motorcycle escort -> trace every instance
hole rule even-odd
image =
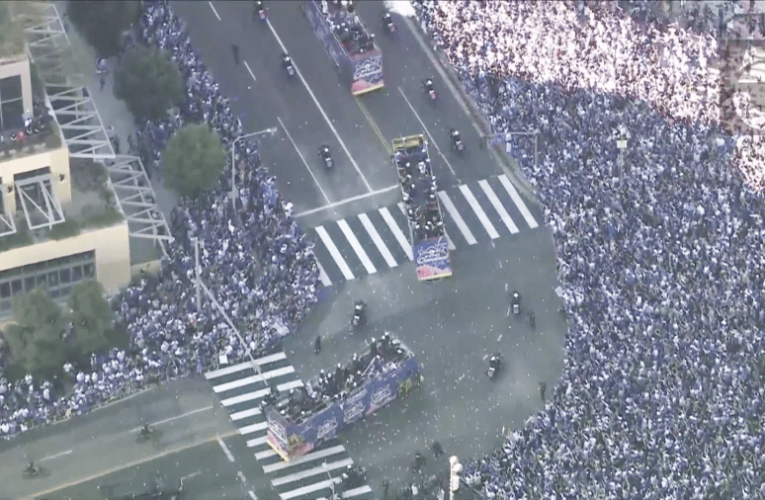
[[[255,3],[255,9],[261,22],[266,22],[267,18],[267,16],[265,8],[262,0],[256,0]]]
[[[323,160],[324,164],[327,169],[331,169],[334,164],[330,153],[329,146],[324,145],[319,148],[319,157]]]
[[[360,300],[355,302],[354,309],[350,324],[350,330],[351,334],[355,333],[357,328],[362,322],[364,318],[363,317],[366,305],[367,304],[363,301]]]
[[[295,69],[291,58],[288,54],[284,53],[282,56],[282,62],[283,66],[289,77],[294,77],[295,73]]]
[[[517,317],[521,312],[521,296],[517,291],[513,291],[511,295],[510,302],[512,314]]]
[[[450,129],[450,138],[453,149],[457,152],[461,154],[464,150],[464,145],[461,139],[460,132],[455,129]]]
[[[50,473],[48,470],[42,467],[35,465],[33,461],[30,461],[28,465],[23,472],[23,477],[26,479],[31,479],[48,476]]]
[[[385,28],[388,34],[393,35],[396,31],[396,27],[394,23],[391,15],[389,12],[385,12],[382,17],[382,21]]]
[[[341,486],[344,491],[350,490],[364,485],[366,481],[366,472],[365,468],[357,465],[348,465],[346,469],[341,476]]]
[[[161,436],[160,432],[146,424],[142,428],[135,441],[140,444],[144,443],[148,441],[151,441],[156,444]]]
[[[430,77],[423,82],[423,87],[425,91],[428,95],[431,101],[435,101],[437,98],[437,94],[434,88],[433,80]]]
[[[490,356],[489,361],[489,367],[487,371],[487,376],[493,380],[501,368],[503,363],[503,357],[501,353],[495,353]]]

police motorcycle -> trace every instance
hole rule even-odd
[[[156,441],[160,436],[159,432],[153,428],[148,424],[144,424],[139,433],[135,441],[140,444],[149,441]]]
[[[396,27],[391,16],[390,12],[385,12],[382,16],[382,21],[384,26],[389,34],[395,34],[396,30]]]
[[[355,333],[356,329],[362,322],[364,318],[364,313],[366,305],[364,301],[360,300],[355,302],[354,309],[350,324],[350,330],[351,334]]]
[[[491,355],[489,359],[489,367],[487,371],[487,375],[490,379],[494,379],[496,375],[502,367],[503,361],[503,357],[501,353],[498,352]]]
[[[23,477],[26,479],[31,479],[40,477],[44,477],[49,475],[49,471],[42,467],[36,465],[33,461],[29,461],[27,466],[23,472]]]
[[[450,138],[453,149],[459,153],[462,153],[464,149],[464,145],[461,139],[460,132],[453,128],[450,131]]]
[[[518,316],[521,312],[521,296],[517,291],[513,291],[511,295],[510,300],[511,310],[513,315]]]
[[[348,465],[345,471],[341,475],[341,488],[345,491],[359,487],[365,484],[366,480],[366,471],[364,467],[356,465]]]
[[[323,161],[326,168],[331,169],[334,165],[330,152],[329,147],[324,145],[319,148],[319,156]]]
[[[295,68],[292,61],[291,57],[287,53],[283,53],[282,58],[282,64],[289,77],[293,77],[295,74]]]
[[[262,0],[255,0],[255,9],[261,22],[266,22],[267,18],[267,16],[265,8]]]
[[[424,90],[428,95],[431,101],[435,101],[437,98],[437,94],[434,88],[433,80],[430,77],[423,82],[423,86]]]

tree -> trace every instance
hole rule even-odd
[[[114,346],[116,341],[115,336],[113,311],[104,296],[104,290],[100,283],[91,280],[83,282],[75,286],[69,299],[69,306],[71,310],[70,318],[73,328],[73,343],[70,347],[70,355],[73,360],[81,363],[86,361],[92,353],[103,351]]]
[[[61,370],[66,360],[66,350],[63,336],[65,321],[60,309],[50,297],[45,289],[40,288],[32,292],[14,298],[14,323],[4,331],[10,348],[14,363],[24,368],[25,372],[36,376],[49,377]]]
[[[67,13],[69,18],[85,38],[96,50],[99,56],[105,58],[117,55],[122,47],[123,35],[138,18],[140,11],[140,1],[125,0],[91,1],[69,0],[67,7]]]
[[[143,47],[139,47],[131,50],[126,54],[115,74],[115,95],[119,98],[124,100],[135,118],[142,121],[159,119],[166,115],[168,110],[180,100],[183,94],[183,85],[179,70],[166,51]]]
[[[191,124],[180,129],[169,142],[161,157],[164,173],[165,185],[183,196],[196,196],[201,191],[212,187],[221,173],[226,162],[226,154],[217,135],[205,124]]]

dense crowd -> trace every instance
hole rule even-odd
[[[90,370],[68,364],[63,368],[72,386],[67,397],[60,397],[65,381],[41,381],[29,376],[15,383],[0,378],[0,437],[9,437],[28,428],[73,414],[82,414],[96,406],[157,381],[199,372],[224,357],[231,362],[267,348],[298,324],[316,299],[318,279],[312,248],[291,216],[291,205],[280,198],[273,179],[259,163],[256,144],[245,140],[236,142],[235,165],[237,180],[236,212],[229,197],[231,170],[225,171],[217,188],[194,200],[182,200],[173,213],[171,228],[174,239],[168,246],[159,277],[146,277],[113,300],[117,324],[129,332],[130,346],[126,351],[116,349],[91,359]],[[227,150],[242,132],[240,123],[192,46],[181,21],[165,2],[143,2],[143,10],[131,42],[168,49],[186,81],[186,96],[177,113],[162,121],[146,123],[141,129],[136,146],[147,163],[157,162],[173,133],[186,122],[205,121],[217,132]],[[194,241],[199,241],[203,280],[228,317],[243,335],[244,344],[209,300],[197,311],[194,288]]]
[[[497,132],[539,130],[539,163],[534,162],[533,141],[511,135],[510,145],[524,173],[537,190],[554,237],[569,328],[563,374],[545,408],[509,436],[502,448],[465,466],[464,478],[489,498],[688,499],[765,498],[765,234],[762,191],[765,171],[759,147],[719,128],[716,74],[708,69],[716,53],[716,34],[688,30],[675,23],[638,22],[613,4],[569,2],[465,2],[420,0],[416,6],[420,21],[454,65],[461,79]]]

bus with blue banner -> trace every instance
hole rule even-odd
[[[381,408],[396,399],[407,395],[422,382],[420,365],[412,351],[387,332],[380,341],[371,343],[366,352],[354,355],[348,363],[342,364],[327,374],[323,371],[304,386],[273,398],[264,406],[267,422],[267,443],[284,461],[290,461],[310,452],[336,436],[340,431]]]
[[[374,37],[367,30],[355,11],[349,11],[348,7],[324,0],[304,0],[303,11],[312,29],[336,67],[342,79],[354,96],[373,91],[384,86],[382,52],[374,42]]]
[[[448,277],[452,275],[449,251],[449,243],[444,227],[444,221],[437,190],[437,185],[429,157],[427,140],[420,134],[392,140],[393,162],[398,174],[404,202],[404,208],[408,219],[412,249],[418,280],[425,281]]]

